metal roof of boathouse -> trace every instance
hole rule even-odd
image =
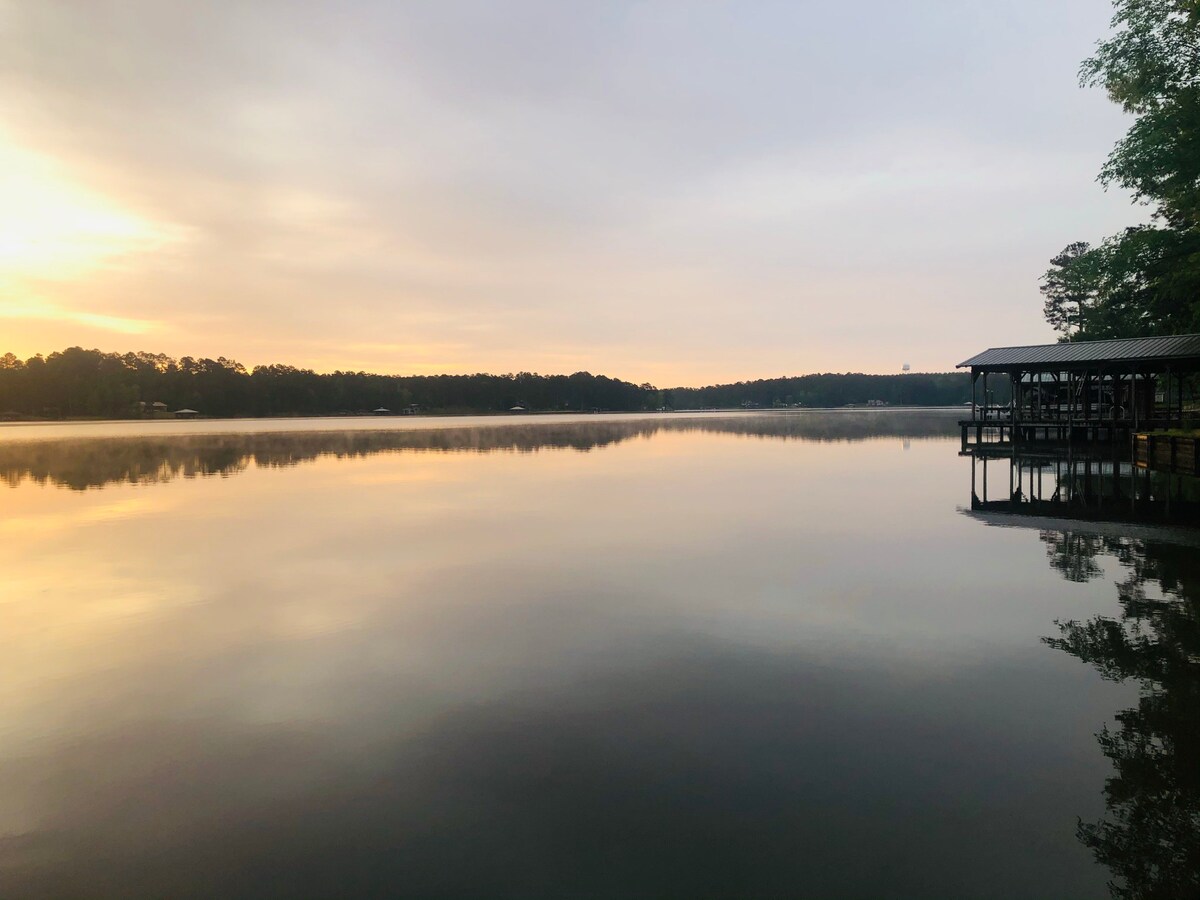
[[[1191,361],[1200,362],[1200,334],[1149,337],[993,348],[984,351],[958,364],[955,368],[992,369],[1008,369],[1057,367],[1070,368],[1088,365],[1116,363]]]

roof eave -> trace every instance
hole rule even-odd
[[[955,368],[967,368],[980,371],[1058,371],[1088,369],[1108,369],[1147,365],[1160,366],[1168,366],[1174,364],[1195,366],[1200,372],[1200,356],[1179,356],[1177,357],[1143,357],[1123,359],[1093,360],[1081,360],[1044,362],[975,363],[969,360],[959,364]]]

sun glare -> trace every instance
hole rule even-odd
[[[0,131],[0,195],[6,199],[0,209],[0,283],[26,279],[58,280],[99,266],[123,255],[152,249],[172,239],[171,229],[163,228],[125,210],[100,195],[79,186],[61,175],[52,161],[15,145]]]
[[[53,284],[68,282],[86,273],[115,266],[125,257],[153,251],[179,239],[179,229],[157,224],[126,210],[96,191],[84,188],[62,173],[53,160],[18,146],[0,130],[0,219],[0,319],[54,320],[118,333],[137,334],[153,329],[155,322],[112,315],[105,311],[71,308],[54,299]]]

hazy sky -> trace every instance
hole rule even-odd
[[[221,2],[0,0],[0,350],[25,356],[73,345],[387,372],[586,370],[666,386],[823,371],[945,370],[985,346],[1052,341],[1036,286],[1049,258],[1072,239],[1096,239],[1146,216],[1118,192],[1103,193],[1094,176],[1127,122],[1101,91],[1078,88],[1077,66],[1108,28],[1108,0],[907,0],[740,2]]]

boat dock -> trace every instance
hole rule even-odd
[[[963,454],[1002,451],[1022,447],[1051,447],[1110,446],[1130,454],[1134,435],[1143,432],[1181,428],[1186,405],[1194,400],[1191,376],[1200,373],[1200,335],[1171,336],[997,348],[988,349],[956,366],[970,369],[972,384],[971,418],[959,421]],[[993,386],[1009,396],[1007,402],[995,402]]]

